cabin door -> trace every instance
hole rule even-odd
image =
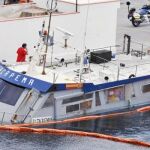
[[[31,89],[33,90],[30,90],[23,100],[22,102],[16,111],[14,116],[13,116],[11,120],[13,124],[14,123],[23,123],[27,120],[30,120],[31,119],[30,114],[34,111],[34,107],[36,104],[39,98],[40,94],[41,93],[37,90],[35,89]]]

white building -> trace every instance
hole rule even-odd
[[[76,6],[76,0],[59,0],[57,7],[58,12],[53,14],[51,24],[51,33],[54,32],[55,38],[55,42],[59,42],[64,44],[64,34],[55,29],[57,27],[61,28],[73,34],[73,36],[68,41],[68,45],[73,48],[81,50],[85,48],[85,47],[89,49],[98,48],[108,46],[112,46],[116,44],[116,38],[117,16],[117,10],[120,5],[120,1],[116,0],[78,0],[78,4]],[[28,45],[29,54],[33,54],[33,48],[37,43],[39,38],[38,32],[42,27],[42,23],[45,19],[47,26],[48,22],[49,16],[45,16],[21,17],[10,14],[11,17],[3,17],[1,13],[0,16],[1,16],[0,25],[0,60],[5,59],[11,61],[15,61],[16,57],[16,52],[17,48],[21,46],[22,43],[26,42]],[[16,7],[16,5],[25,6],[25,4],[17,4],[9,6],[1,6],[0,7],[1,12],[10,7],[13,11],[13,7]],[[35,0],[39,6],[46,7],[45,2],[40,0]]]

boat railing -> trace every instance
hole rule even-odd
[[[149,75],[150,70],[149,65],[150,67],[150,61],[148,64],[148,62],[146,63],[133,65],[131,66],[122,66],[122,64],[119,65],[115,64],[112,63],[110,68],[110,66],[100,66],[104,69],[101,70],[100,68],[99,72],[99,76],[103,76],[102,75],[106,77],[107,75],[109,79],[110,77],[109,78],[110,75],[113,81],[117,80],[116,81],[118,80],[125,79],[129,78],[134,77],[145,75]],[[109,72],[111,73],[109,74],[105,73],[105,70]],[[144,69],[144,73],[143,71]]]
[[[150,67],[150,62],[145,62],[147,63],[133,65],[132,66],[122,67],[118,68],[121,70],[129,69],[133,71],[130,73],[136,76],[138,76],[142,73],[144,72],[140,70],[147,70],[147,73],[150,72],[149,65]],[[143,73],[146,75],[146,72]]]
[[[19,117],[17,116],[21,117],[25,117],[27,115],[21,114],[17,115],[19,114],[10,113],[6,112],[8,113],[4,112],[0,112],[0,123],[1,125],[12,124],[17,124],[22,122],[18,122],[16,121],[15,123],[15,118]],[[31,116],[29,115],[27,116],[28,120],[31,120]],[[11,120],[13,117],[14,120],[13,121]]]
[[[143,43],[133,40],[131,40],[130,49],[131,49],[130,52],[131,50],[131,55],[133,55],[137,57],[140,57],[142,60],[143,56],[148,55],[150,55],[150,45],[146,44],[148,43]]]
[[[121,63],[119,65],[115,63],[112,61],[108,61],[108,60],[103,58],[99,56],[94,55],[96,56],[94,57],[97,57],[103,60],[104,62],[104,63],[98,65],[101,66],[103,70],[109,70],[109,72],[113,72],[112,75],[115,75],[116,73],[116,77],[114,77],[114,79],[119,80],[120,78],[123,79],[127,79],[125,78],[132,76],[130,75],[139,76],[143,74],[140,74],[144,72],[139,70],[142,70],[142,68],[146,68],[144,69],[148,71],[147,72],[149,71],[150,73],[149,64],[150,66],[150,62],[146,62],[141,64],[137,64],[129,66],[125,66],[125,64]],[[100,69],[99,74],[100,74],[105,72],[101,70]],[[105,63],[109,62],[109,64],[108,65]],[[143,73],[146,74],[146,72]],[[111,67],[110,65],[111,63]]]
[[[98,48],[90,49],[90,53],[91,52],[102,50],[106,50],[111,51],[113,55],[116,55],[122,53],[121,49],[121,45],[110,45],[112,46],[107,46]]]

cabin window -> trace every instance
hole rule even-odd
[[[107,99],[107,103],[111,103],[116,102],[123,100],[124,100],[124,87],[115,87],[117,88],[108,89],[106,92]]]
[[[96,92],[95,95],[96,102],[96,106],[97,106],[101,105],[99,93],[100,92]]]
[[[66,104],[75,102],[87,99],[93,98],[93,93],[89,93],[87,94],[86,94],[79,96],[66,99],[63,100],[62,104]]]
[[[150,84],[146,84],[148,85],[144,85],[142,89],[142,92],[145,93],[150,92]]]
[[[73,111],[78,111],[79,109],[79,104],[74,104],[76,105],[71,105],[66,107],[66,113],[75,112]]]
[[[87,101],[80,103],[80,110],[83,110],[90,109],[92,105],[92,100],[88,101]]]
[[[2,80],[0,80],[0,102],[5,103],[11,105],[13,105],[14,106],[18,100],[24,89],[24,88],[16,86],[12,84],[9,84],[9,83]]]
[[[44,108],[48,107],[53,106],[54,102],[54,96],[52,95],[50,95],[47,99],[42,107],[43,108]]]

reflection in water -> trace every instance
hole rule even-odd
[[[145,112],[147,113],[137,113],[119,116],[115,116],[115,117],[99,119],[87,121],[77,122],[66,124],[61,124],[50,126],[48,127],[53,128],[64,129],[77,130],[93,132],[101,133],[116,136],[130,138],[134,138],[139,140],[146,141],[150,142],[150,112]]]

